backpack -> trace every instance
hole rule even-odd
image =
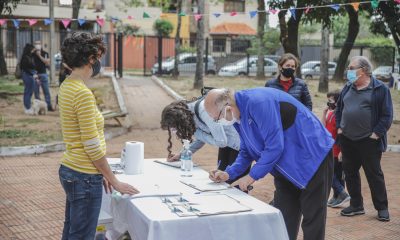
[[[199,111],[199,106],[201,102],[205,97],[210,90],[214,89],[214,87],[203,87],[201,90],[201,96],[197,97],[196,102],[194,108],[195,114],[196,116],[202,124],[206,125],[204,121],[200,118]]]

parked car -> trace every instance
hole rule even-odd
[[[396,74],[398,71],[396,67],[394,72],[394,74],[392,70],[393,70],[392,66],[379,66],[372,72],[372,76],[384,82],[389,82],[393,76],[394,77],[396,78],[398,74]]]
[[[61,63],[62,59],[61,53],[59,52],[54,55],[55,65],[55,69],[58,71],[60,68]]]
[[[179,62],[178,65],[178,70],[179,74],[191,73],[195,73],[196,69],[196,66],[197,58],[196,54],[188,53],[183,53],[178,55]],[[174,56],[172,56],[163,61],[162,62],[162,74],[172,74],[174,68],[175,60]],[[216,74],[216,66],[214,58],[212,56],[208,56],[207,70],[207,74]],[[159,63],[157,63],[153,65],[152,70],[151,69],[152,74],[158,74]],[[205,63],[203,63],[204,67],[205,69]],[[205,60],[205,56],[203,60],[204,62]]]
[[[247,67],[249,62],[249,76],[256,76],[257,70],[257,65],[258,57],[256,56],[251,56],[248,61],[247,57],[241,59],[233,63],[228,64],[224,66],[219,70],[218,75],[221,76],[230,76],[228,77],[237,76],[246,76],[247,74]],[[278,71],[278,64],[274,61],[273,60],[266,57],[265,59],[264,57],[264,67],[265,75],[268,76],[275,76]]]
[[[307,61],[301,66],[301,70],[302,78],[305,79],[310,80],[308,79],[318,78],[320,75],[320,61]],[[336,67],[337,66],[335,62],[328,62],[328,77],[331,78],[334,74]]]

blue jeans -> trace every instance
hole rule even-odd
[[[339,162],[338,158],[335,157],[334,160],[334,172],[333,177],[332,188],[334,192],[334,195],[332,195],[336,198],[344,189],[345,184],[344,182],[343,175],[343,171],[342,164],[343,163]]]
[[[39,80],[40,80],[40,84],[36,84],[36,82],[34,86],[34,91],[35,99],[39,99],[40,101],[40,86],[42,87],[42,91],[43,91],[48,108],[52,108],[51,102],[51,98],[49,88],[49,84],[47,72],[43,74],[38,74]]]
[[[25,109],[30,109],[31,107],[31,100],[33,93],[35,82],[33,75],[30,74],[24,71],[22,71],[22,79],[24,83],[24,89],[23,102]]]
[[[59,176],[61,184],[66,194],[66,200],[65,217],[62,240],[93,240],[96,232],[96,228],[101,206],[102,196],[103,176],[100,174],[87,174],[78,172],[62,165],[59,167]]]

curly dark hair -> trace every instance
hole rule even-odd
[[[168,142],[169,144],[167,148],[168,156],[172,155],[171,154],[172,143],[171,140],[171,128],[175,128],[177,131],[176,135],[180,139],[187,139],[191,141],[195,131],[196,131],[196,127],[194,119],[194,115],[189,109],[187,105],[188,102],[185,100],[178,100],[180,101],[175,101],[165,107],[162,112],[160,125],[163,130],[168,130]]]
[[[105,53],[106,49],[102,36],[91,33],[83,32],[74,32],[71,36],[66,38],[63,42],[61,49],[61,53],[63,62],[67,64],[72,69],[81,67],[88,64],[90,59],[98,58]]]

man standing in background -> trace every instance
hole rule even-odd
[[[38,80],[34,86],[34,91],[35,99],[39,99],[40,101],[40,87],[42,88],[46,103],[47,103],[48,111],[54,111],[54,110],[51,103],[51,97],[49,87],[49,83],[48,76],[46,68],[48,67],[50,63],[49,54],[45,51],[42,48],[41,41],[35,41],[34,45],[36,49],[36,51],[33,57],[37,72],[38,76]]]

